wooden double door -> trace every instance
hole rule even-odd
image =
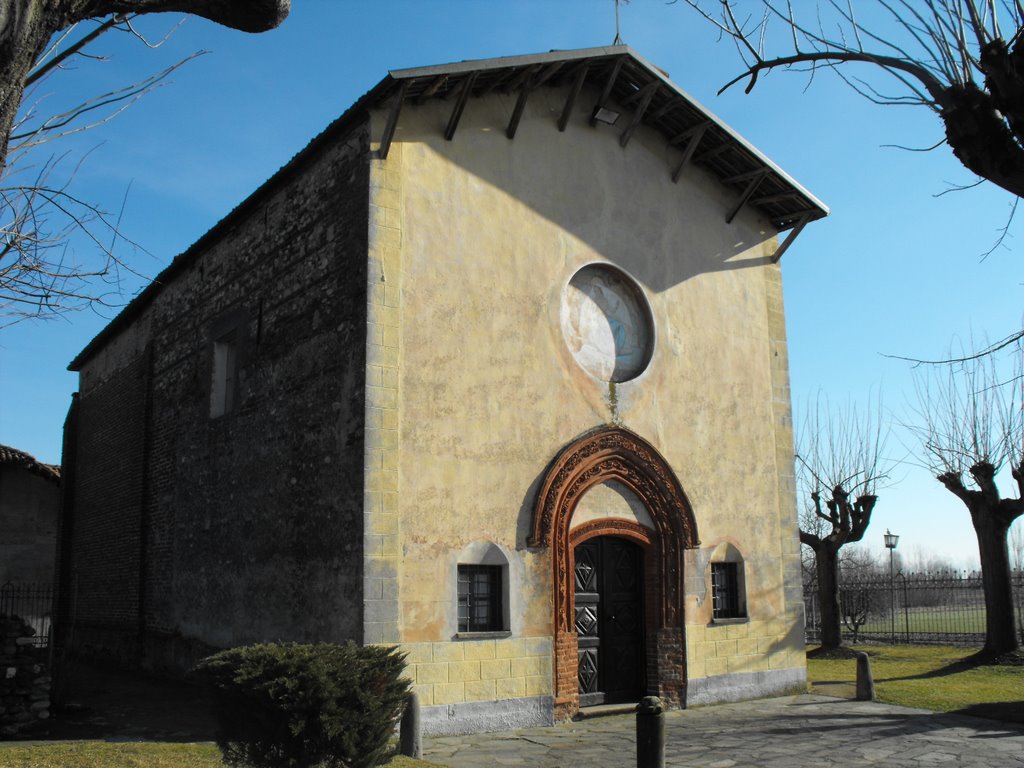
[[[643,549],[627,540],[611,536],[599,536],[579,544],[575,549],[575,625],[578,635],[578,671],[580,707],[610,703],[638,701],[645,689],[645,665],[643,599]]]

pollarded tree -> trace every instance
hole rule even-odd
[[[115,90],[80,97],[81,101],[50,114],[42,110],[50,102],[37,92],[48,78],[80,57],[96,59],[93,48],[98,37],[117,31],[139,36],[132,22],[138,15],[169,11],[195,14],[236,29],[257,33],[277,26],[288,14],[291,0],[1,0],[0,5],[0,327],[24,318],[39,317],[106,302],[106,279],[124,265],[111,244],[120,239],[116,224],[93,202],[75,194],[70,187],[74,172],[59,168],[63,153],[50,150],[50,143],[66,135],[86,130],[106,121],[150,90],[176,67]],[[77,232],[88,245],[86,258],[76,258],[67,241]]]
[[[845,546],[861,540],[867,530],[877,499],[875,491],[880,480],[886,478],[887,464],[883,456],[888,430],[883,428],[881,405],[869,405],[862,415],[851,405],[844,409],[832,409],[820,399],[804,414],[797,444],[797,492],[805,505],[800,517],[800,542],[813,550],[821,621],[821,647],[825,652],[840,647],[842,615],[839,591],[840,550]]]
[[[745,80],[748,93],[762,74],[781,68],[813,73],[822,68],[836,72],[847,84],[878,104],[919,106],[933,111],[943,123],[946,143],[965,168],[1019,197],[1024,195],[1024,4],[1018,0],[856,0],[829,0],[797,4],[789,0],[684,0],[736,43],[746,70],[721,90]],[[859,64],[890,75],[895,91],[884,93],[873,83],[856,77]]]
[[[982,655],[996,656],[1016,650],[1018,642],[1015,632],[1010,560],[1007,539],[1012,522],[1024,513],[1024,417],[1020,389],[1024,380],[1024,346],[1019,342],[1000,354],[962,355],[957,362],[943,367],[925,366],[916,369],[917,418],[912,428],[918,436],[924,458],[943,486],[963,502],[971,516],[978,543],[986,612],[986,639]],[[1017,491],[1017,498],[1002,496],[996,477],[1007,467]]]

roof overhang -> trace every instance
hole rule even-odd
[[[513,139],[530,92],[544,86],[570,86],[558,125],[564,132],[584,85],[590,85],[600,94],[589,111],[591,125],[622,117],[619,141],[625,147],[639,125],[648,125],[659,132],[679,151],[668,171],[676,182],[690,165],[700,166],[736,193],[735,202],[725,214],[728,223],[748,204],[764,215],[779,232],[791,231],[772,257],[777,261],[808,222],[827,216],[830,210],[798,182],[667,77],[665,73],[625,45],[471,61],[394,71],[363,99],[376,108],[390,101],[390,111],[378,155],[386,157],[403,104],[418,104],[430,99],[446,99],[452,104],[444,138],[453,139],[468,99],[496,91],[518,95],[505,134]]]

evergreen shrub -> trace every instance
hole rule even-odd
[[[215,713],[218,721],[217,743],[227,765],[258,768],[367,768],[381,764],[388,756],[395,723],[402,714],[409,692],[409,682],[401,677],[405,656],[394,649],[372,646],[358,646],[350,642],[346,644],[260,644],[229,649],[203,659],[194,671],[213,688]]]

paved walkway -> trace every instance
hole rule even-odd
[[[714,768],[819,768],[877,766],[896,768],[1024,768],[1024,728],[1010,723],[813,695],[795,696],[667,713],[666,765]],[[424,758],[454,768],[500,768],[504,766],[530,766],[534,768],[632,768],[635,764],[635,717],[630,714],[583,720],[553,727],[455,737],[433,737],[424,739]]]

